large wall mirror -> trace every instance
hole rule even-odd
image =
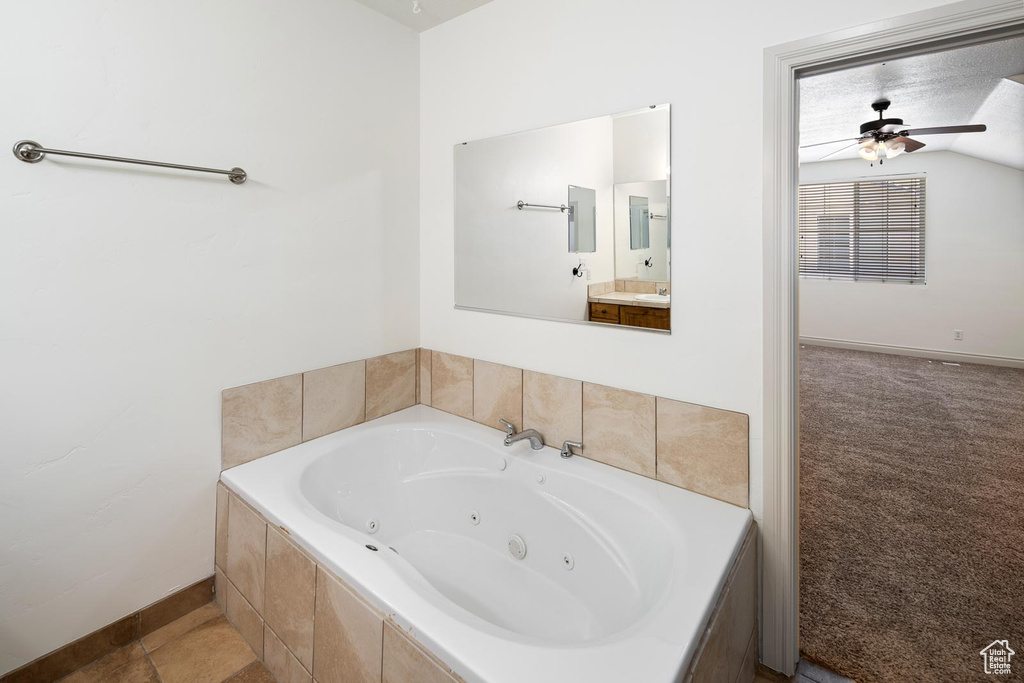
[[[455,307],[523,316],[668,331],[671,305],[670,156],[670,107],[666,104],[546,128],[456,145],[455,252]]]

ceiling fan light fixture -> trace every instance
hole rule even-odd
[[[906,146],[904,142],[890,142],[887,147],[886,152],[886,158],[891,159],[905,152]]]
[[[879,143],[873,139],[869,139],[860,144],[859,154],[864,160],[873,161],[878,160],[878,151]]]

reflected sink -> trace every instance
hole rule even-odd
[[[638,294],[633,298],[640,301],[664,303],[670,303],[670,295],[648,294]]]

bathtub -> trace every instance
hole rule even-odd
[[[332,434],[222,472],[222,482],[354,589],[470,683],[610,681],[676,682],[685,672],[751,522],[750,511],[580,457],[562,459],[557,448],[532,451],[526,441],[503,447],[503,433],[425,406],[415,407]]]

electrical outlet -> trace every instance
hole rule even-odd
[[[955,341],[963,341],[964,335],[963,330],[957,329],[953,331],[953,337]]]

